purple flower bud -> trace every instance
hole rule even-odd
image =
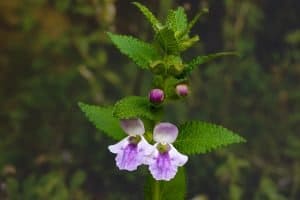
[[[183,96],[181,97],[186,96],[187,96],[189,92],[188,85],[186,84],[178,84],[176,87],[176,92],[178,96]]]
[[[162,101],[163,103],[164,98],[164,94],[163,90],[159,89],[152,89],[149,94],[149,98],[150,102],[157,104],[161,103]]]

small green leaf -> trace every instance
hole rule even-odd
[[[235,56],[239,55],[235,52],[219,52],[221,53],[217,53],[201,56],[199,56],[195,58],[189,63],[188,64],[186,69],[185,70],[186,72],[190,72],[191,71],[196,67],[200,65],[208,62],[220,57],[227,56]]]
[[[118,35],[112,33],[108,33],[108,35],[112,41],[121,52],[129,57],[138,65],[143,69],[147,69],[150,63],[156,60],[160,59],[160,55],[158,53],[156,49],[153,45],[149,44],[137,39],[130,36]]]
[[[164,52],[168,54],[178,54],[179,52],[179,44],[175,36],[175,32],[171,29],[167,27],[166,27],[161,30],[155,35],[155,40],[159,45]]]
[[[180,33],[178,38],[184,37],[184,36],[189,34],[190,31],[196,23],[200,18],[203,15],[207,13],[208,13],[208,9],[206,8],[204,9],[202,9],[189,23],[186,27],[187,28]]]
[[[157,182],[153,179],[151,175],[148,176],[148,180],[146,182],[144,192],[145,190],[145,200],[150,200],[154,199],[153,196],[155,192],[154,184],[159,184],[159,199],[164,200],[183,200],[185,199],[186,191],[186,184],[185,171],[183,167],[180,167],[174,179],[172,179],[169,181],[161,181]]]
[[[151,24],[155,32],[157,32],[163,27],[159,21],[148,8],[141,4],[137,2],[133,2],[133,4],[139,8],[139,9],[143,14],[146,18]]]
[[[246,140],[240,136],[227,129],[217,125],[204,122],[198,122],[194,121],[192,122],[188,122],[179,127],[180,132],[178,137],[174,145],[181,153],[188,154],[196,154],[196,153],[200,154],[208,152],[220,147],[231,144],[245,142]]]
[[[121,128],[118,119],[113,117],[112,113],[113,109],[112,107],[103,107],[91,105],[86,104],[79,102],[79,106],[89,120],[91,122],[95,125],[97,129],[101,130],[109,136],[117,140],[119,140],[125,137],[125,133],[124,132]]]
[[[144,97],[134,96],[129,96],[131,97],[126,97],[115,104],[113,111],[113,116],[120,119],[141,118],[139,117],[144,118],[150,119],[152,120],[156,118],[156,111],[151,106],[148,99]]]
[[[186,29],[188,24],[187,21],[187,17],[185,12],[183,8],[181,7],[178,8],[178,9],[174,11],[175,10],[170,10],[168,16],[167,15],[166,25],[175,32],[175,34],[182,32]]]

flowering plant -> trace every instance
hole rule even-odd
[[[140,67],[145,70],[149,70],[154,74],[153,87],[149,92],[148,97],[130,96],[119,100],[114,106],[104,107],[79,103],[80,107],[90,121],[99,129],[119,142],[108,147],[109,151],[115,154],[116,165],[121,170],[134,171],[141,165],[147,165],[152,176],[146,184],[147,188],[145,198],[150,199],[184,199],[185,191],[185,173],[182,166],[188,162],[188,155],[205,153],[222,146],[245,141],[242,137],[218,125],[200,121],[191,121],[177,126],[171,123],[161,121],[164,112],[163,107],[171,101],[181,100],[188,96],[190,92],[188,78],[193,69],[198,66],[218,57],[234,54],[230,52],[225,52],[196,57],[188,63],[182,59],[181,53],[189,48],[199,40],[198,36],[190,37],[190,31],[198,19],[208,10],[203,10],[189,22],[183,8],[169,11],[165,24],[163,24],[142,4],[135,2],[136,5],[152,26],[154,31],[153,43],[147,43],[131,36],[120,35],[107,33],[114,45],[124,54],[130,58]]]

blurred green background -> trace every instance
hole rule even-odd
[[[138,200],[143,198],[143,183],[148,169],[142,168],[139,172],[127,173],[119,170],[115,167],[114,156],[108,152],[107,145],[115,143],[95,129],[80,111],[77,105],[78,101],[101,105],[108,105],[127,95],[146,95],[151,83],[150,74],[137,68],[128,58],[120,54],[108,39],[105,32],[110,31],[122,34],[131,34],[147,41],[151,40],[151,28],[136,8],[128,0],[0,0],[0,188],[0,200],[83,200],[88,199],[103,200]],[[235,50],[242,54],[240,58],[227,57],[202,66],[191,76],[192,93],[187,100],[168,112],[168,118],[179,123],[188,119],[198,119],[218,123],[239,133],[247,139],[248,143],[225,148],[209,154],[191,157],[187,165],[188,181],[187,199],[202,200],[295,200],[300,199],[300,8],[300,0],[176,0],[150,0],[142,2],[162,19],[169,9],[179,5],[184,6],[190,19],[202,8],[207,7],[211,10],[193,29],[193,34],[200,34],[201,42],[183,56],[188,60],[197,55],[229,50]]]

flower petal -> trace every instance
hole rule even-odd
[[[172,164],[170,156],[168,152],[160,153],[159,153],[157,149],[154,156],[154,162],[151,162],[153,163],[149,165],[149,169],[154,179],[159,180],[164,180],[168,181],[175,177],[175,176],[177,172],[177,166]]]
[[[178,128],[174,125],[170,123],[164,122],[165,123],[160,123],[155,126],[153,133],[153,137],[154,141],[158,142],[159,143],[168,143],[168,144],[172,143],[176,140],[178,133]]]
[[[173,164],[177,166],[182,166],[188,161],[188,157],[186,155],[179,153],[173,145],[169,144],[171,148],[169,152],[169,153],[172,163]]]
[[[173,145],[169,144],[170,146],[170,150],[166,152],[159,152],[157,148],[155,148],[155,150],[151,155],[147,161],[148,161],[149,169],[154,179],[159,180],[164,180],[168,181],[173,178],[174,178],[177,172],[178,167],[182,166],[187,162],[188,158],[187,156],[182,154],[177,151]],[[155,147],[158,145],[156,144],[153,146]]]
[[[124,119],[120,121],[122,129],[127,133],[127,134],[132,136],[139,135],[143,135],[145,132],[145,130],[143,122],[139,119]]]
[[[126,137],[119,142],[113,145],[108,146],[109,151],[116,154],[118,153],[126,147],[129,143],[129,137],[131,136],[128,136]]]
[[[153,145],[149,144],[146,139],[142,136],[141,135],[141,140],[138,144],[138,146],[139,150],[137,150],[141,153],[143,153],[143,164],[147,164],[150,162],[147,160],[151,159],[151,154],[153,154],[153,153],[156,149]]]
[[[141,136],[141,140],[137,144],[133,143],[130,143],[130,136],[128,136],[116,144],[114,145],[110,145],[108,148],[111,152],[117,154],[115,160],[116,160],[116,164],[120,170],[126,170],[131,171],[136,170],[138,166],[145,163],[148,158],[147,156],[149,156],[155,149],[154,147],[147,142],[143,136]]]
[[[139,156],[137,146],[136,144],[128,144],[123,150],[118,153],[115,159],[116,160],[116,164],[120,170],[126,170],[131,171],[136,170],[138,166],[142,164],[141,159]]]

